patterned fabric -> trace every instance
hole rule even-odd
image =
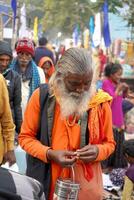
[[[124,183],[124,179],[126,170],[122,169],[123,168],[119,168],[117,169],[113,169],[111,173],[110,174],[110,179],[113,184],[113,185],[118,186],[122,186]]]
[[[17,54],[21,52],[27,52],[31,54],[33,56],[34,56],[35,50],[34,45],[32,41],[27,39],[22,39],[18,41],[17,44],[16,50]]]
[[[35,62],[32,61],[32,73],[33,75],[31,83],[30,92],[30,96],[31,96],[34,90],[39,87],[40,83],[40,77],[38,72],[37,65],[36,66]]]
[[[29,62],[28,66],[25,72],[23,74],[20,69],[18,60],[14,60],[11,64],[10,66],[13,70],[17,71],[21,76],[23,82],[24,81],[30,80],[30,84],[29,99],[35,89],[39,87],[40,83],[40,78],[37,66],[33,60]]]

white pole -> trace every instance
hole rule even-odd
[[[0,14],[0,40],[3,40],[3,23],[2,14]]]
[[[16,14],[15,25],[14,23],[14,19],[12,22],[12,28],[13,32],[12,37],[12,49],[14,49],[16,41],[17,41],[18,37],[19,22],[19,2],[17,2],[17,9]]]

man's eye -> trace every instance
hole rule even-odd
[[[89,85],[91,82],[92,81],[88,81],[84,83],[85,85]]]
[[[68,82],[72,85],[80,85],[81,83],[73,81],[74,82]]]
[[[70,84],[71,86],[76,87],[80,86],[80,83],[74,83],[74,82]]]

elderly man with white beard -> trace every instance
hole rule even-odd
[[[102,183],[102,175],[100,162],[108,157],[115,150],[115,144],[112,129],[112,121],[110,105],[112,98],[106,93],[100,90],[100,91],[92,93],[93,81],[92,59],[90,54],[86,49],[71,48],[66,51],[57,64],[56,69],[49,81],[48,87],[46,86],[42,89],[37,89],[32,95],[27,107],[19,138],[20,146],[28,153],[27,162],[27,175],[31,176],[38,180],[43,184],[46,197],[50,200],[54,199],[55,183],[60,176],[64,178],[69,178],[71,169],[73,165],[76,180],[80,185],[80,190],[78,196],[78,200],[101,200],[103,188]]]

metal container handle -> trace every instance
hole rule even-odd
[[[75,175],[74,166],[72,166],[70,167],[71,173],[71,177],[69,178],[71,178],[73,183],[75,183]],[[63,172],[65,168],[63,168],[61,174],[61,178],[62,176]]]
[[[75,182],[75,175],[74,168],[75,167],[71,166],[72,176],[72,180],[74,184]]]

